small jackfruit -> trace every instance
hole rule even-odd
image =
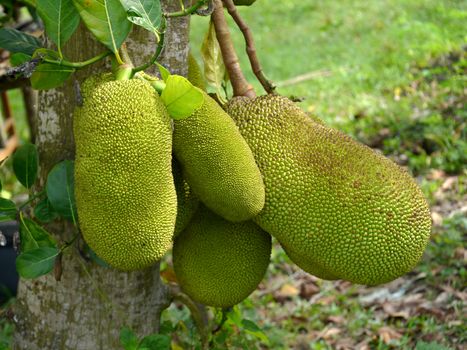
[[[171,154],[172,134],[170,119],[162,102],[151,86],[142,80],[109,81],[109,76],[91,76],[82,85],[83,106],[76,108],[74,115],[74,135],[76,146],[75,177],[75,194],[80,228],[86,242],[96,254],[110,265],[121,270],[133,270],[145,268],[160,259],[171,248],[176,216],[176,195],[171,170]]]
[[[263,211],[253,220],[265,230],[277,238],[289,254],[292,261],[305,270],[325,278],[348,280],[355,283],[373,285],[388,282],[411,270],[421,257],[430,235],[431,219],[427,203],[421,191],[407,172],[385,157],[338,131],[316,122],[286,98],[277,96],[263,96],[255,99],[237,98],[228,103],[227,111],[233,118],[254,154],[264,178],[266,190],[266,201]]]
[[[175,157],[173,157],[172,162],[172,172],[174,180],[175,187],[177,195],[177,214],[175,228],[174,237],[181,233],[185,228],[188,224],[197,210],[199,205],[198,198],[194,194],[188,184],[183,177],[182,170]]]
[[[199,88],[204,91],[206,91],[206,82],[202,73],[201,69],[196,60],[190,51],[188,54],[188,72],[187,79],[195,86]]]
[[[264,204],[264,186],[262,177],[251,151],[232,120],[218,104],[204,92],[204,104],[188,118],[174,121],[173,146],[174,152],[182,167],[185,178],[194,192],[204,204],[217,214],[231,221],[239,221],[248,220],[260,212]]]
[[[173,261],[175,273],[182,290],[194,300],[205,305],[224,308],[237,304],[250,295],[257,287],[264,276],[270,260],[271,248],[271,237],[258,226],[250,221],[236,223],[230,222],[216,215],[201,205],[194,217],[185,230],[175,239],[173,251]]]

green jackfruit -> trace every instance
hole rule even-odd
[[[239,303],[254,291],[264,276],[270,260],[271,248],[271,237],[259,227],[251,221],[232,223],[216,215],[201,205],[194,217],[185,230],[175,239],[173,251],[173,261],[175,273],[182,290],[197,302],[207,305],[225,308]]]
[[[173,148],[176,156],[182,167],[185,178],[194,192],[205,205],[219,215],[231,221],[243,221],[251,218],[260,212],[264,204],[264,186],[261,174],[256,164],[251,151],[232,120],[218,104],[204,92],[204,105],[188,118],[174,121]]]
[[[189,51],[188,58],[188,74],[187,79],[195,86],[199,88],[204,91],[206,91],[206,82],[202,73],[201,69],[193,55]]]
[[[83,106],[76,108],[74,116],[74,135],[76,146],[75,177],[75,194],[80,228],[85,240],[94,252],[111,266],[121,270],[134,270],[144,268],[159,260],[171,247],[176,217],[176,195],[171,170],[171,131],[170,119],[163,104],[151,86],[142,80],[108,81],[108,76],[93,76],[86,80],[82,86]]]
[[[198,198],[194,194],[188,184],[183,177],[182,171],[180,166],[174,156],[172,162],[172,172],[174,180],[175,187],[177,195],[177,213],[174,236],[176,236],[182,232],[188,224],[197,210],[199,205]]]
[[[373,285],[388,282],[411,270],[421,257],[430,235],[431,221],[428,205],[421,191],[407,172],[385,157],[336,130],[314,121],[289,100],[278,96],[263,96],[252,100],[243,98],[234,99],[227,106],[228,113],[232,116],[251,149],[263,175],[266,189],[266,202],[263,210],[254,220],[265,230],[277,238],[297,265],[309,272],[329,278],[345,279],[355,283]]]

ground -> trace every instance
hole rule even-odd
[[[467,343],[466,314],[467,284],[465,239],[467,232],[467,144],[466,77],[465,22],[467,18],[467,5],[465,1],[430,0],[350,1],[285,0],[274,3],[258,0],[253,7],[241,8],[241,13],[250,25],[256,40],[258,53],[266,75],[276,83],[281,94],[303,98],[302,108],[385,154],[409,169],[419,183],[430,203],[434,227],[432,238],[421,262],[412,272],[386,285],[370,288],[340,281],[334,282],[323,281],[306,274],[292,264],[278,246],[274,247],[271,266],[258,290],[231,312],[225,325],[213,338],[213,348],[225,349],[224,342],[232,349],[411,349],[423,350],[463,349]],[[173,333],[173,349],[195,349],[198,345],[198,339],[187,310],[178,304],[163,313],[164,331]],[[192,23],[192,49],[196,57],[200,57],[200,47],[208,19],[195,18]],[[0,318],[0,349],[6,349],[12,329],[12,325]],[[5,182],[3,196],[16,191],[13,180]],[[238,47],[243,48],[240,34],[234,30],[234,39]],[[240,48],[242,67],[248,67],[246,57]],[[164,273],[170,276],[170,264],[166,263]],[[254,81],[252,73],[247,72],[248,80]],[[9,172],[3,167],[2,180]],[[259,85],[255,83],[256,92],[261,92]]]

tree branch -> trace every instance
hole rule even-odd
[[[237,10],[235,5],[232,0],[222,0],[229,13],[241,31],[244,37],[246,45],[246,52],[248,56],[252,70],[255,75],[265,90],[269,94],[274,93],[276,87],[274,85],[271,81],[266,78],[263,72],[256,53],[256,50],[252,33],[248,26],[243,20]]]
[[[229,75],[233,89],[234,96],[244,96],[252,98],[256,97],[253,87],[248,82],[243,75],[235,49],[233,45],[228,26],[224,15],[222,1],[220,0],[214,0],[214,4],[215,8],[211,17],[216,31],[216,35],[222,52],[223,60]]]
[[[195,324],[201,339],[202,347],[203,350],[208,348],[209,343],[208,328],[203,319],[200,308],[196,304],[189,296],[177,290],[172,290],[172,294],[173,300],[179,301],[188,308]]]

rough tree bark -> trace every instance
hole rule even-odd
[[[62,350],[120,349],[118,335],[122,325],[129,325],[141,336],[156,332],[159,326],[160,313],[166,307],[169,300],[167,288],[162,284],[159,275],[159,265],[143,271],[125,273],[100,267],[91,263],[84,262],[92,277],[88,276],[82,266],[83,262],[75,249],[62,256],[62,274],[59,282],[51,274],[32,280],[21,280],[19,288],[14,318],[16,325],[13,349],[42,350]],[[42,188],[48,172],[53,165],[64,159],[74,159],[74,148],[72,130],[72,114],[76,101],[74,83],[69,81],[63,88],[42,92],[39,96],[39,108],[35,125],[36,144],[40,154],[40,179],[38,188]],[[189,19],[185,17],[169,20],[166,37],[166,45],[162,61],[174,73],[185,75],[186,65]],[[65,48],[66,57],[75,61],[85,60],[102,51],[103,47],[95,42],[84,28],[80,28]],[[141,57],[149,57],[155,48],[153,39],[146,31],[134,30],[128,43],[130,55],[137,65]],[[71,238],[72,226],[64,222],[57,222],[47,228],[62,242]],[[76,74],[76,79],[80,81],[92,72],[103,70],[103,64]],[[177,11],[179,5],[178,1],[166,0],[162,2],[165,11]],[[101,299],[96,286],[109,297],[112,307]]]

